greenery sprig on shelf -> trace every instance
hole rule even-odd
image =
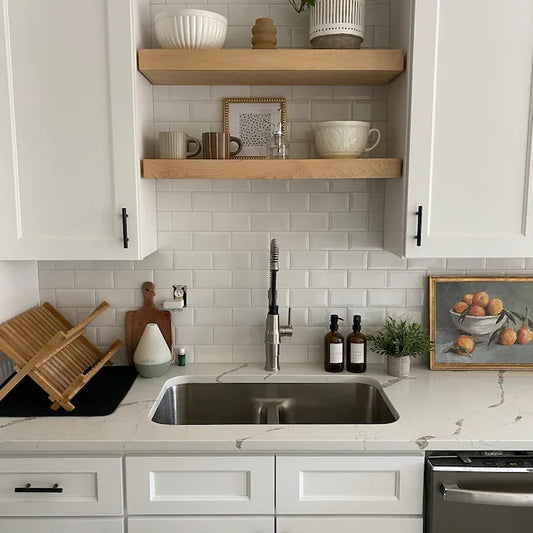
[[[370,348],[375,352],[381,355],[388,355],[396,357],[408,356],[413,357],[427,353],[433,349],[434,342],[430,340],[427,330],[418,323],[405,320],[388,317],[383,328],[374,335],[368,337]]]
[[[315,0],[289,0],[290,3],[297,12],[300,13],[306,10],[311,6],[315,6]]]

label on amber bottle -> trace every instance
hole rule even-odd
[[[364,343],[350,343],[350,362],[354,364],[360,364],[364,363]]]
[[[342,363],[343,361],[343,344],[341,343],[330,343],[329,345],[330,357],[330,363]]]

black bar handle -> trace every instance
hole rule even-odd
[[[415,236],[416,242],[416,246],[420,247],[421,246],[422,234],[422,217],[423,207],[419,205],[416,213],[417,217],[417,232]]]
[[[15,487],[13,492],[20,493],[62,493],[63,489],[56,483],[51,487],[32,487],[30,483],[28,483],[23,487]]]
[[[122,220],[123,242],[123,246],[126,250],[128,248],[128,244],[129,240],[128,235],[128,230],[127,219],[128,217],[127,210],[124,206],[122,209]]]

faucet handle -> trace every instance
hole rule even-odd
[[[293,328],[291,322],[291,307],[289,307],[288,310],[288,324],[285,326],[279,326],[279,332],[281,337],[291,337],[293,333]]]

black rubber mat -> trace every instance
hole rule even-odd
[[[72,412],[68,412],[61,408],[55,411],[50,408],[51,404],[47,393],[30,378],[26,376],[0,403],[0,417],[32,417],[53,416],[104,416],[114,412],[131,387],[138,374],[133,366],[109,366],[101,369],[78,394],[74,396],[72,403],[76,406]]]

